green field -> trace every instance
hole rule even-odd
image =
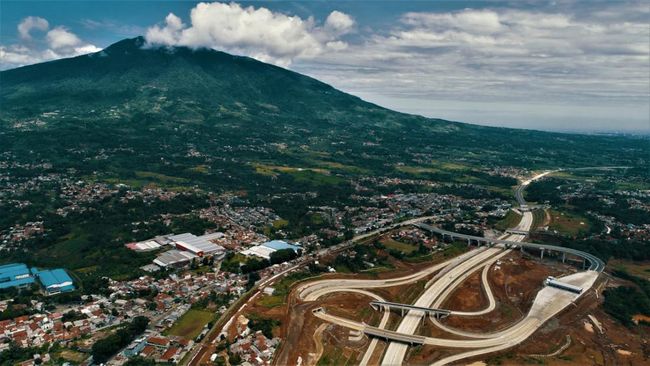
[[[180,318],[176,322],[173,326],[166,331],[166,334],[178,336],[188,339],[193,340],[199,335],[206,324],[214,319],[214,313],[195,309],[190,309]]]
[[[392,249],[400,251],[406,254],[409,254],[414,251],[418,249],[417,246],[401,242],[389,238],[385,238],[380,242],[388,249]]]
[[[496,223],[495,226],[496,229],[503,231],[507,230],[507,229],[515,227],[520,221],[522,216],[511,210],[510,210],[504,218]]]
[[[563,235],[574,237],[587,232],[591,226],[590,221],[586,218],[568,212],[562,211],[550,210],[551,219],[551,223],[549,226],[549,230],[556,231]]]

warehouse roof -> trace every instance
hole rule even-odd
[[[0,283],[0,289],[4,289],[12,287],[16,287],[30,284],[34,283],[34,278],[32,277],[28,277],[20,279],[19,279],[1,282]]]
[[[11,280],[15,279],[15,277],[23,275],[29,275],[30,271],[26,265],[21,263],[15,263],[11,264],[0,266],[0,281],[4,281]]]
[[[270,259],[271,252],[272,253],[276,251],[276,250],[272,248],[263,246],[262,245],[258,245],[247,249],[241,252],[244,255],[248,256],[252,255],[266,259]]]
[[[154,261],[154,263],[160,266],[165,267],[167,266],[190,261],[197,256],[192,253],[183,251],[175,250],[170,250],[163,253],[158,256]]]
[[[185,248],[195,253],[202,252],[208,254],[226,250],[224,248],[207,240],[205,236],[201,236],[199,237],[190,233],[184,233],[182,234],[174,235],[167,237],[171,240],[179,244]],[[213,234],[208,234],[208,238]]]
[[[273,240],[262,244],[262,246],[274,249],[275,250],[290,249],[294,249],[292,250],[296,251],[302,248],[301,247],[287,243],[287,242],[280,240]]]
[[[39,271],[35,274],[37,274],[40,282],[48,289],[58,288],[60,289],[67,288],[72,285],[73,281],[66,271],[62,269],[56,269],[52,270]]]

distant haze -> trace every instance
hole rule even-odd
[[[5,2],[0,17],[0,70],[96,51],[122,38],[144,34],[149,43],[212,48],[252,57],[309,75],[372,102],[400,111],[447,119],[486,125],[560,131],[650,132],[650,4],[646,1],[573,1],[529,2],[457,1],[278,2],[204,3],[157,1],[138,2],[104,1],[85,7],[76,1],[40,3],[37,12],[31,2]]]

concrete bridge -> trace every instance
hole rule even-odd
[[[365,334],[383,339],[389,341],[394,341],[411,345],[412,346],[417,344],[420,345],[425,343],[425,337],[416,335],[411,335],[388,330],[382,329],[375,327],[367,326],[362,330]]]
[[[528,236],[529,232],[530,231],[525,230],[521,230],[510,229],[506,230],[506,233],[518,235],[521,235]]]
[[[480,237],[471,235],[451,232],[437,227],[422,223],[415,224],[415,226],[421,229],[441,235],[443,239],[448,236],[452,239],[456,239],[467,240],[469,245],[473,241],[477,242],[479,246],[483,243],[487,245],[501,244],[512,249],[518,247],[523,251],[526,249],[534,249],[540,251],[540,258],[543,259],[545,253],[562,253],[563,262],[566,258],[566,255],[571,255],[579,257],[589,262],[589,267],[585,269],[601,272],[605,269],[605,264],[602,260],[591,254],[570,248],[543,244],[532,243],[511,241],[502,239]],[[585,261],[582,266],[586,266]]]
[[[429,308],[421,307],[405,304],[395,303],[391,302],[375,301],[371,301],[370,304],[374,310],[378,310],[382,308],[387,310],[394,309],[399,309],[401,312],[401,316],[404,316],[404,313],[412,310],[421,311],[430,316],[433,316],[438,319],[440,318],[449,316],[451,313],[451,311],[442,309]]]

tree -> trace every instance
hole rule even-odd
[[[261,278],[259,274],[256,272],[252,272],[248,274],[248,280],[246,286],[247,290],[251,289],[255,284]]]
[[[283,263],[294,259],[298,257],[298,253],[292,249],[280,249],[270,254],[270,262],[272,265],[275,264]]]

